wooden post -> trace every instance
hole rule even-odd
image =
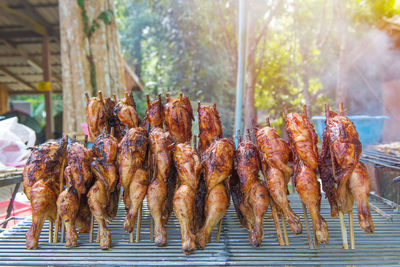
[[[49,39],[47,35],[42,36],[42,54],[43,76],[43,81],[51,82],[51,71],[50,46]],[[46,140],[51,139],[53,138],[54,126],[53,122],[52,103],[52,92],[50,87],[50,90],[44,93],[45,99],[46,122],[45,129]]]
[[[8,111],[8,104],[9,88],[5,85],[4,84],[0,84],[0,114],[2,114]]]

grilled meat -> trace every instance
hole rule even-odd
[[[164,114],[164,107],[162,103],[161,95],[159,94],[157,99],[153,101],[150,101],[148,94],[147,97],[147,101],[148,105],[146,111],[145,116],[142,122],[141,126],[145,128],[147,127],[147,124],[149,124],[150,128],[151,129],[155,127],[163,128]]]
[[[259,149],[262,169],[266,182],[269,193],[272,199],[282,210],[291,229],[296,234],[300,234],[302,231],[302,227],[298,216],[292,211],[287,198],[287,185],[293,172],[292,168],[288,164],[290,156],[290,150],[288,145],[269,124],[269,120],[267,118],[267,126],[257,130],[256,135],[257,145]]]
[[[200,101],[198,104],[199,124],[199,147],[198,145],[200,155],[202,155],[216,138],[222,138],[223,134],[222,132],[222,128],[220,119],[219,114],[216,108],[216,103],[212,106],[206,105],[200,105]]]
[[[155,244],[158,246],[162,246],[166,245],[167,239],[167,234],[166,225],[172,210],[172,200],[175,187],[175,174],[173,171],[174,167],[172,161],[172,153],[170,147],[172,144],[172,139],[168,132],[164,132],[161,128],[153,128],[149,135],[149,140],[153,163],[153,176],[147,192],[147,200],[149,209],[154,221],[154,228]]]
[[[29,249],[37,249],[39,237],[45,220],[47,219],[54,221],[57,215],[57,209],[56,204],[57,198],[60,192],[59,183],[60,172],[62,171],[62,162],[66,159],[67,149],[67,137],[65,137],[58,142],[51,142],[45,143],[37,147],[32,148],[32,152],[27,162],[23,172],[23,178],[24,192],[30,201],[32,209],[32,224],[26,235],[26,247]]]
[[[165,115],[164,117],[166,126],[171,135],[175,138],[177,143],[182,143],[190,141],[192,137],[192,121],[194,120],[192,107],[188,97],[184,96],[183,97],[181,93],[179,98],[171,98],[167,97],[167,102],[164,108]]]
[[[100,247],[103,249],[108,249],[111,245],[111,235],[106,225],[115,217],[117,212],[120,188],[119,179],[116,163],[118,140],[111,134],[106,134],[104,132],[94,140],[93,147],[93,154],[94,158],[91,164],[91,169],[96,179],[94,184],[90,189],[88,195],[88,203],[91,211],[99,226],[100,236]]]
[[[328,228],[326,222],[320,213],[321,196],[320,185],[316,177],[315,172],[318,166],[318,159],[317,136],[313,127],[307,118],[306,107],[304,107],[303,114],[293,113],[286,114],[286,126],[290,145],[295,156],[295,171],[294,175],[296,188],[302,201],[306,206],[311,215],[312,220],[317,239],[322,243],[328,243],[329,237]]]
[[[230,186],[232,194],[232,197],[239,220],[242,226],[250,232],[249,241],[256,247],[260,246],[264,237],[263,220],[268,209],[269,203],[269,198],[268,191],[264,182],[259,177],[259,172],[261,168],[261,164],[257,147],[249,140],[239,142],[235,155],[234,165],[235,169],[230,181]]]
[[[182,249],[185,254],[189,254],[196,248],[194,231],[194,214],[195,196],[197,189],[201,167],[201,163],[196,151],[189,145],[185,143],[181,143],[177,145],[173,154],[174,163],[176,167],[178,176],[178,187],[174,194],[173,203],[173,209],[181,227]]]
[[[98,97],[89,98],[88,94],[86,94],[87,102],[86,112],[87,118],[87,123],[89,132],[89,136],[92,142],[94,141],[96,137],[100,135],[103,129],[109,130],[108,119],[109,118],[103,97],[100,91]]]
[[[84,232],[88,230],[90,226],[90,212],[87,214],[87,201],[86,194],[89,188],[91,187],[93,178],[90,165],[91,163],[91,153],[81,144],[75,142],[68,145],[67,165],[64,172],[64,175],[66,179],[66,186],[65,191],[61,192],[57,200],[57,210],[59,214],[64,222],[66,229],[66,239],[65,246],[70,247],[77,246],[77,236],[76,227],[78,224],[80,232]]]
[[[124,129],[127,127],[129,129],[140,126],[140,120],[136,110],[136,105],[133,96],[131,92],[125,92],[125,98],[121,99],[115,106],[114,109],[114,113],[119,122],[120,127]]]
[[[118,157],[119,173],[121,184],[124,190],[124,195],[123,199],[125,204],[125,208],[127,213],[124,223],[124,229],[129,232],[132,232],[134,227],[139,209],[146,194],[149,181],[149,171],[147,163],[145,159],[147,153],[148,141],[146,130],[140,127],[131,128],[125,135],[118,146]]]

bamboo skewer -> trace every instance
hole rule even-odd
[[[98,91],[98,96],[100,101],[103,102],[103,96],[101,91]]]
[[[280,245],[283,246],[285,245],[284,240],[282,236],[282,231],[281,229],[279,220],[275,204],[272,199],[271,201],[271,209],[274,222],[277,234],[278,240]]]
[[[304,215],[305,225],[306,225],[307,237],[310,250],[311,248],[312,250],[312,246],[311,241],[309,228],[308,221],[308,216],[306,207],[304,203],[302,203],[302,207]]]
[[[149,216],[149,224],[150,238],[150,242],[153,242],[153,231],[152,218],[153,217]]]
[[[144,204],[142,204],[139,209],[138,214],[139,212],[137,221],[136,236],[136,243],[139,243],[140,241],[140,233],[141,227],[142,211],[142,205]]]
[[[100,241],[100,231],[99,226],[97,229],[96,242],[99,243]]]
[[[49,228],[49,243],[53,243],[53,223],[54,225],[53,221],[50,221]]]
[[[90,99],[89,95],[86,91],[85,96],[87,103],[88,104],[90,100]]]
[[[285,217],[282,211],[281,213],[281,217],[283,228],[283,232],[285,240],[286,245],[288,246],[290,245],[287,232],[286,222]]]
[[[134,242],[134,238],[133,231],[129,233],[129,242],[132,243]]]
[[[339,211],[339,215],[341,228],[342,236],[343,245],[344,249],[348,249],[349,247],[348,248],[347,238],[347,234],[346,227],[344,221],[344,216],[342,212],[343,211]]]
[[[89,239],[89,243],[93,243],[93,238],[94,222],[94,217],[92,213],[91,212],[90,223]]]
[[[351,249],[355,249],[355,243],[354,228],[354,224],[353,209],[349,214],[349,225],[350,241],[350,247]]]
[[[65,159],[63,159],[61,166],[59,178],[59,190],[60,194],[63,190],[64,188],[64,175]],[[55,234],[53,242],[58,243],[59,226],[60,220],[60,215],[57,213],[56,221],[55,226],[55,230],[54,234]],[[66,137],[68,141],[68,136],[66,136]]]
[[[218,243],[220,242],[220,238],[222,226],[222,220],[224,219],[222,219],[219,221],[217,234],[216,241]]]
[[[64,243],[65,241],[65,225],[63,221],[61,223],[61,235],[60,242]]]
[[[316,230],[314,226],[313,227],[313,237],[314,249],[320,249],[319,242],[316,235]]]

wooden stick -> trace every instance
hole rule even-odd
[[[216,241],[218,243],[220,242],[220,238],[222,226],[222,220],[223,220],[222,218],[219,222],[217,234]]]
[[[307,109],[307,105],[303,105],[303,115],[308,118]]]
[[[309,248],[312,249],[312,246],[311,241],[309,228],[308,221],[308,216],[306,207],[304,203],[302,203],[302,207],[304,215],[305,225],[306,225],[307,237],[309,245]]]
[[[103,96],[101,91],[98,91],[98,96],[100,101],[103,102]]]
[[[137,220],[136,235],[136,243],[139,243],[140,241],[140,233],[141,227],[142,211],[142,207],[143,203],[142,203],[139,209],[138,214],[139,212]]]
[[[183,98],[183,96],[182,91],[179,96],[180,100],[181,102]]]
[[[349,247],[348,248],[347,238],[347,234],[346,227],[344,221],[344,216],[342,212],[343,211],[339,211],[339,215],[341,228],[342,236],[342,240],[344,249],[348,249]]]
[[[170,94],[168,93],[166,93],[166,101],[169,102],[170,96]]]
[[[339,105],[339,111],[340,115],[344,115],[342,116],[346,115],[344,113],[344,109],[343,102],[340,102]]]
[[[196,111],[200,112],[201,104],[200,100],[199,102],[198,100],[198,110]]]
[[[313,237],[314,249],[320,249],[319,242],[316,235],[316,231],[314,225],[313,227]]]
[[[65,241],[65,225],[63,221],[60,223],[62,224],[61,227],[61,235],[60,242],[64,243]]]
[[[65,159],[63,159],[61,166],[59,178],[59,190],[60,194],[63,190],[64,188],[64,173]],[[59,227],[60,219],[60,215],[57,213],[55,228],[55,233],[54,242],[57,243],[58,243],[58,237]],[[68,141],[68,137],[67,135],[67,139]]]
[[[87,103],[88,104],[90,100],[90,98],[88,92],[86,92],[85,95]]]
[[[161,94],[158,94],[158,99],[161,105],[162,102],[162,99]]]
[[[150,104],[150,98],[149,94],[146,94],[147,105],[149,108]]]
[[[272,200],[271,203],[271,209],[274,222],[278,239],[280,245],[283,246],[285,245],[282,235],[282,231],[281,229],[279,220],[275,204]]]
[[[134,238],[133,231],[129,233],[129,242],[132,243],[134,242]]]
[[[153,228],[152,221],[152,217],[150,214],[149,219],[149,224],[150,238],[150,242],[153,242]]]
[[[281,213],[281,218],[283,227],[283,231],[286,244],[288,246],[290,245],[288,237],[286,224],[285,217],[282,211]]]
[[[353,209],[349,214],[349,225],[350,241],[350,247],[351,249],[355,249],[355,239],[354,230],[354,226]]]
[[[53,221],[50,221],[49,226],[49,243],[53,243]]]
[[[89,243],[93,243],[93,238],[94,222],[94,218],[93,214],[91,214],[90,223],[89,239]]]
[[[97,231],[96,242],[99,243],[100,241],[100,226],[98,225]]]
[[[266,126],[269,127],[270,127],[270,119],[268,116],[266,119]]]

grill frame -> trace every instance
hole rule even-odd
[[[110,229],[113,241],[111,250],[104,251],[99,248],[97,243],[89,243],[87,234],[80,234],[78,239],[79,247],[75,248],[65,248],[63,243],[48,243],[48,222],[44,226],[39,243],[39,250],[26,250],[25,245],[25,234],[30,225],[32,219],[28,218],[16,226],[6,231],[0,235],[0,265],[66,265],[70,266],[91,265],[237,265],[339,265],[347,264],[366,265],[400,265],[400,222],[398,210],[383,201],[372,197],[371,202],[380,209],[394,218],[390,222],[373,210],[371,210],[376,228],[376,232],[372,235],[364,234],[358,225],[358,220],[355,220],[355,230],[356,250],[343,250],[342,245],[339,218],[331,219],[329,205],[326,199],[322,199],[321,212],[322,216],[327,220],[330,236],[330,244],[321,246],[320,250],[312,250],[308,248],[308,244],[301,204],[297,194],[293,194],[289,196],[293,210],[301,217],[303,227],[303,233],[297,237],[289,230],[290,247],[280,247],[275,233],[273,220],[268,218],[270,214],[270,209],[264,220],[265,236],[261,248],[253,248],[248,241],[248,232],[239,225],[232,203],[223,221],[220,244],[215,242],[216,228],[213,233],[212,240],[204,250],[198,250],[188,257],[182,253],[178,220],[173,215],[168,226],[168,246],[161,248],[156,248],[149,238],[149,213],[145,202],[143,208],[141,239],[141,243],[129,243],[129,235],[123,231],[123,218],[125,214],[122,201],[119,206],[118,215],[110,225]],[[98,232],[96,225],[94,235]]]

